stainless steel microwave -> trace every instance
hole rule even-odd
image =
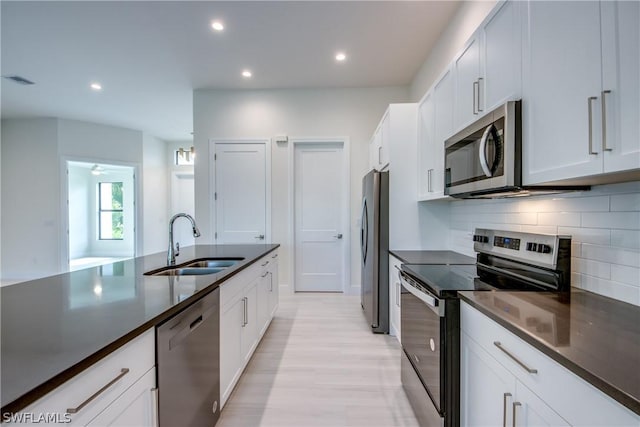
[[[476,195],[485,195],[489,193],[508,191],[521,187],[521,101],[510,101],[487,114],[477,121],[445,141],[445,194],[461,197],[472,197]]]

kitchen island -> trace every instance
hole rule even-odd
[[[165,321],[212,291],[220,285],[278,248],[278,244],[258,245],[199,245],[182,248],[176,265],[195,259],[208,258],[242,258],[237,264],[216,274],[197,276],[148,276],[143,273],[166,266],[166,253],[160,253],[21,283],[0,289],[1,311],[1,366],[2,414],[19,411],[147,331]]]

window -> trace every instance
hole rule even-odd
[[[98,182],[99,204],[99,240],[123,240],[123,232],[124,228],[123,219],[123,182]]]

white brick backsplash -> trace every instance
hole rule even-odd
[[[640,211],[640,194],[624,194],[620,195],[611,195],[611,211]]]
[[[586,275],[582,275],[580,284],[580,288],[606,296],[636,305],[640,305],[640,288],[613,281],[606,280],[591,276]]]
[[[633,267],[611,264],[611,280],[623,283],[637,286],[640,290],[640,269]]]
[[[558,227],[558,234],[563,235],[568,235],[572,237],[572,243],[586,243],[602,245],[609,245],[611,242],[611,231],[607,229],[593,229],[574,227]]]
[[[580,226],[581,220],[581,214],[578,212],[555,212],[551,213],[538,213],[538,224],[541,225],[572,226],[576,227]]]
[[[571,270],[574,272],[579,272],[584,274],[601,278],[606,279],[612,279],[612,265],[609,263],[586,259],[580,258],[572,258],[571,263]],[[625,283],[630,283],[627,281],[621,281]]]
[[[583,258],[612,263],[613,264],[625,265],[635,267],[640,267],[640,252],[610,247],[586,244],[582,244],[581,251],[581,257]]]
[[[463,200],[451,202],[450,207],[451,249],[473,256],[472,242],[468,236],[472,234],[475,228],[492,228],[504,230],[568,235],[572,236],[572,286],[578,287],[640,306],[640,181],[610,185],[594,186],[591,191],[569,193],[551,196],[539,196],[528,198],[485,200]]]
[[[640,229],[640,212],[613,212],[595,213],[590,212],[586,213],[582,213],[582,227],[601,228],[621,229],[636,230]]]
[[[611,246],[632,249],[640,250],[640,231],[626,230],[611,230]]]

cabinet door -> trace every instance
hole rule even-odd
[[[247,361],[251,356],[253,350],[256,344],[259,331],[257,321],[257,310],[258,290],[259,282],[263,278],[259,277],[247,287],[244,299],[244,312],[243,314],[244,320],[241,332],[241,354],[243,362]]]
[[[275,311],[277,310],[279,302],[279,284],[278,263],[277,258],[278,254],[274,254],[271,261],[269,273],[270,282],[269,303],[269,314],[271,318],[275,315]]]
[[[232,391],[235,378],[239,375],[239,371],[242,367],[241,340],[242,330],[244,322],[244,309],[245,307],[244,296],[239,298],[221,314],[220,325],[220,380],[221,388],[220,393],[223,406]]]
[[[518,1],[508,1],[500,5],[498,10],[486,21],[481,30],[482,36],[482,59],[484,79],[480,83],[480,108],[486,111],[490,111],[507,101],[520,98],[522,89],[522,75],[521,61],[522,55],[520,9],[522,3]]]
[[[137,381],[87,425],[92,427],[113,426],[129,427],[133,426],[140,427],[155,427],[157,424],[157,402],[154,396],[157,392],[155,382],[155,368],[153,368]]]
[[[402,262],[393,256],[389,254],[389,302],[390,324],[390,335],[395,336],[399,342],[401,341],[400,328],[401,307],[400,302],[400,286],[401,286],[398,274]]]
[[[269,270],[264,270],[261,275],[258,283],[257,292],[256,308],[257,312],[256,317],[258,335],[262,336],[269,322],[271,314],[269,307],[269,302],[271,290],[271,279]]]
[[[479,37],[473,37],[463,51],[454,61],[455,85],[455,104],[454,123],[455,131],[474,121],[482,112],[478,105],[480,78],[480,41]]]
[[[542,426],[570,426],[570,424],[559,415],[549,406],[529,389],[521,383],[517,381],[516,386],[516,396],[511,408],[513,412],[512,419],[512,425],[520,427],[529,426],[541,427]]]
[[[601,3],[602,19],[603,73],[603,106],[602,111],[604,122],[602,147],[604,151],[604,172],[613,172],[640,168],[640,25],[640,3],[636,1],[606,1]]]
[[[511,424],[512,410],[515,393],[515,377],[499,363],[468,335],[462,332],[460,345],[461,351],[460,393],[461,405],[461,426],[499,426]]]
[[[599,99],[601,87],[600,8],[598,1],[530,1],[526,4],[529,24],[525,30],[523,48],[523,184],[532,184],[596,174],[602,172],[602,153],[600,148]],[[590,107],[592,112],[592,121],[588,120]]]
[[[388,166],[390,162],[389,150],[390,138],[391,116],[389,112],[384,116],[382,123],[380,127],[380,137],[379,158],[379,162],[380,170],[384,170]]]
[[[454,101],[453,79],[451,70],[448,70],[434,86],[433,92],[435,113],[434,126],[434,137],[432,141],[431,151],[433,158],[432,162],[433,168],[431,175],[431,198],[444,197],[444,144],[446,139],[452,136],[454,128],[453,123],[453,107]]]
[[[435,110],[433,92],[428,92],[418,106],[418,150],[419,154],[418,181],[418,196],[419,200],[426,200],[432,191],[433,187],[432,179],[435,167],[433,163],[434,156],[438,154],[433,152],[434,144]]]

